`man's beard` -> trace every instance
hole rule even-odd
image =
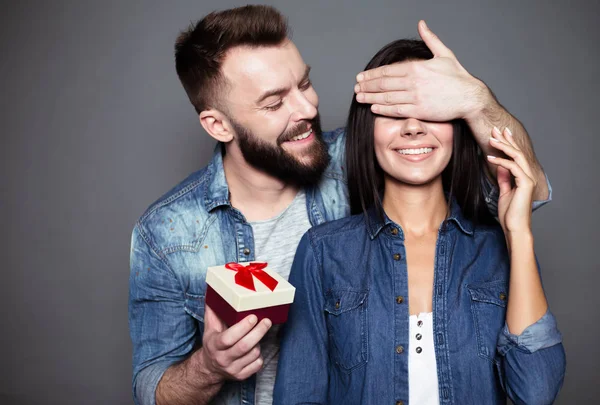
[[[244,159],[252,166],[287,183],[291,183],[302,187],[316,184],[329,163],[330,158],[322,134],[319,114],[311,120],[303,122],[295,128],[280,135],[277,140],[277,145],[272,145],[262,140],[251,132],[230,118],[230,121],[238,137],[238,143]],[[303,151],[303,156],[310,162],[306,165],[293,155],[285,150],[281,145],[295,136],[305,133],[310,127],[314,134],[314,140],[310,146]]]

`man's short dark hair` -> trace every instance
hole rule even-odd
[[[217,107],[219,103],[219,94],[227,90],[226,83],[221,71],[222,62],[228,50],[238,46],[260,47],[265,46],[276,46],[284,42],[288,35],[288,27],[286,18],[273,7],[260,5],[249,5],[247,6],[211,13],[180,34],[175,43],[175,57],[177,74],[189,98],[197,113],[212,107]]]

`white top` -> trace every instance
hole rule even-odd
[[[433,332],[433,316],[431,312],[410,316],[409,329],[409,403],[420,405],[439,405],[439,392],[436,359],[435,354]]]

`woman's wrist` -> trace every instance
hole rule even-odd
[[[517,248],[529,247],[533,248],[534,242],[534,238],[532,232],[530,228],[526,229],[513,231],[505,231],[505,234],[507,242],[511,251]]]

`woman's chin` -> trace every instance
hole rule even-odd
[[[407,176],[399,176],[387,173],[386,174],[386,180],[391,181],[399,185],[405,185],[411,187],[424,187],[429,186],[434,183],[438,180],[441,182],[441,175],[434,176],[421,174],[417,175]]]

